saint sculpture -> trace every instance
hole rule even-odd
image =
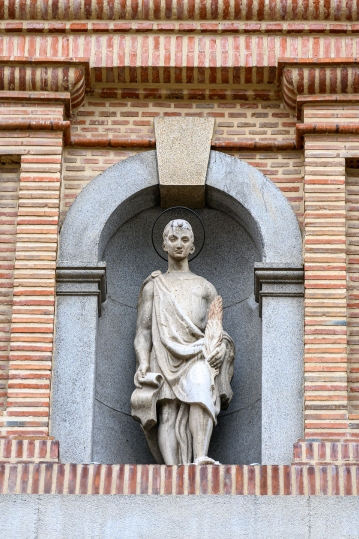
[[[217,423],[217,417],[221,409],[227,408],[233,394],[230,384],[233,374],[233,364],[235,353],[233,341],[222,327],[223,310],[221,297],[217,295],[215,287],[204,278],[189,271],[188,257],[195,252],[194,237],[191,225],[185,220],[177,219],[168,223],[163,232],[163,250],[168,254],[168,272],[154,271],[144,282],[139,293],[135,347],[137,368],[134,379],[136,388],[131,397],[132,416],[140,422],[150,449],[157,463],[164,463],[168,465],[191,464],[219,464],[207,455],[213,428]]]

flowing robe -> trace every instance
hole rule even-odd
[[[199,404],[205,409],[215,424],[221,407],[226,407],[233,395],[230,384],[233,373],[234,345],[230,337],[225,332],[223,338],[226,343],[226,353],[213,388],[211,381],[211,369],[203,354],[204,332],[194,324],[188,315],[181,307],[170,290],[162,274],[154,272],[151,277],[153,281],[152,334],[152,349],[150,355],[150,369],[143,383],[143,388],[134,390],[131,400],[132,415],[141,422],[151,450],[157,461],[161,459],[157,438],[157,404],[172,400],[178,402],[180,406],[176,421],[176,436],[179,446],[178,464],[191,462],[192,452],[192,439],[188,425],[190,404]],[[140,293],[140,302],[143,288],[150,278],[145,281]]]

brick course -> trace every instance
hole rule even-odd
[[[0,463],[0,494],[56,494],[95,495],[99,494],[142,495],[272,495],[283,496],[320,495],[338,496],[357,495],[359,491],[359,465],[297,465],[239,466],[233,465],[207,466],[186,465],[182,466],[146,465],[107,465],[96,464],[86,465],[46,463],[39,462],[35,464],[26,463],[10,464]]]

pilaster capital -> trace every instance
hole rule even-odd
[[[299,267],[291,264],[282,264],[278,265],[274,264],[256,263],[254,267],[254,288],[255,298],[259,305],[259,314],[262,315],[262,297],[304,297],[304,271],[303,267]]]
[[[105,263],[94,266],[86,266],[82,267],[64,266],[57,267],[56,272],[56,283],[57,281],[56,294],[59,296],[88,296],[95,295],[98,299],[98,303],[99,315],[101,315],[101,305],[106,299],[107,290],[106,269]]]

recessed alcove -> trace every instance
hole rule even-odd
[[[159,189],[156,152],[142,153],[114,165],[94,179],[80,194],[68,212],[61,231],[57,267],[56,337],[52,384],[51,435],[60,441],[60,458],[62,462],[143,463],[154,462],[140,427],[130,416],[129,399],[134,386],[135,359],[133,346],[136,318],[136,301],[141,283],[153,270],[167,268],[151,246],[151,226],[159,212]],[[205,225],[207,237],[203,252],[191,265],[192,271],[205,277],[214,284],[224,300],[224,327],[233,338],[237,349],[233,387],[235,395],[228,409],[221,414],[211,442],[210,455],[224,463],[291,463],[293,445],[303,434],[303,281],[301,236],[297,220],[287,200],[275,185],[259,171],[236,158],[211,150],[206,182],[206,207],[199,212]]]
[[[102,314],[99,320],[95,399],[93,457],[95,461],[109,463],[154,463],[153,458],[148,449],[146,440],[139,424],[131,418],[130,399],[134,387],[135,357],[133,343],[135,333],[137,296],[142,282],[153,270],[167,271],[166,263],[155,253],[151,240],[152,225],[162,210],[157,206],[139,213],[120,226],[107,243],[102,256],[107,268],[107,298],[102,307]],[[197,211],[205,226],[206,240],[202,252],[190,265],[190,270],[204,277],[214,284],[224,303],[224,328],[233,339],[236,347],[236,356],[233,382],[234,397],[226,411],[222,411],[212,437],[210,455],[222,463],[242,463],[261,462],[261,322],[253,291],[253,265],[261,259],[260,251],[251,236],[237,220],[222,211],[207,207]],[[183,212],[194,228],[195,236],[200,240],[201,233],[197,219]]]

